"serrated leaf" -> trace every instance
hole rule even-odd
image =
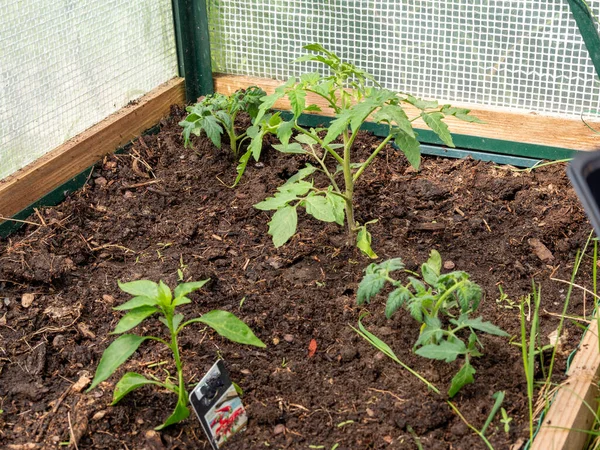
[[[155,430],[159,431],[169,426],[180,422],[188,417],[189,417],[190,413],[189,409],[183,400],[179,400],[174,411],[164,423],[159,426],[155,427]]]
[[[294,122],[292,121],[284,121],[278,126],[277,131],[277,136],[280,141],[283,145],[287,145],[291,136],[293,132]]]
[[[310,136],[303,134],[299,134],[299,135],[295,137],[295,140],[301,143],[307,144],[308,145],[312,145],[317,144],[317,140],[314,138]]]
[[[304,110],[305,106],[306,92],[302,89],[297,88],[289,91],[287,95],[295,118],[297,118],[301,115]]]
[[[373,119],[376,123],[387,122],[393,125],[393,124],[401,131],[410,137],[417,139],[416,138],[412,125],[405,112],[399,105],[385,105],[375,114]]]
[[[443,335],[442,328],[442,322],[436,317],[424,316],[424,326],[422,329],[418,339],[415,343],[415,348],[419,346],[430,344],[434,344],[441,339]]]
[[[257,162],[260,157],[261,151],[262,153],[263,140],[266,130],[261,128],[257,133],[252,139],[248,147],[248,150],[252,155]]]
[[[378,257],[371,247],[372,237],[370,232],[366,229],[366,225],[360,228],[357,234],[357,241],[356,246],[371,259],[379,258]]]
[[[296,195],[303,195],[307,193],[311,190],[313,186],[313,182],[303,181],[305,180],[300,180],[293,183],[286,183],[278,188],[278,191],[282,192],[287,192],[292,193]]]
[[[451,382],[451,386],[448,392],[450,398],[454,397],[462,387],[475,381],[473,375],[477,372],[470,364],[468,359],[467,359],[457,374],[453,377]]]
[[[111,405],[115,405],[126,395],[132,391],[143,386],[151,384],[158,385],[161,384],[153,380],[148,379],[142,375],[134,372],[126,372],[116,385],[113,394],[113,400]]]
[[[285,185],[291,184],[303,179],[309,176],[318,170],[318,169],[310,164],[306,164],[304,168],[299,170],[296,174],[291,177],[286,181]]]
[[[474,319],[470,319],[466,314],[462,314],[458,320],[454,319],[451,319],[450,322],[458,326],[467,326],[473,329],[487,333],[493,335],[506,337],[510,336],[510,335],[495,325],[488,321],[483,321],[482,317],[478,317]]]
[[[373,273],[371,274],[366,274],[363,278],[359,284],[357,292],[357,304],[361,306],[364,302],[369,303],[371,299],[379,293],[384,286],[386,280],[382,274],[378,273]]]
[[[431,359],[442,360],[449,363],[455,360],[458,356],[466,353],[467,349],[463,341],[457,339],[456,341],[450,342],[445,340],[440,342],[439,344],[428,344],[414,351],[417,355]]]
[[[293,142],[295,143],[281,144],[276,144],[272,145],[275,149],[283,153],[294,154],[303,154],[307,153],[305,149],[298,143]]]
[[[145,319],[154,313],[160,311],[154,306],[140,306],[140,307],[133,309],[128,313],[124,316],[121,319],[115,328],[110,334],[120,334],[125,332],[135,327]]]
[[[448,127],[445,122],[443,122],[444,115],[439,112],[431,112],[433,113],[422,114],[422,118],[425,123],[434,131],[445,144],[451,147],[455,147],[450,133]]]
[[[381,270],[384,270],[388,272],[388,273],[402,269],[405,267],[403,262],[401,258],[393,258],[387,260],[383,262],[378,265]]]
[[[324,145],[326,145],[333,141],[348,128],[349,123],[352,118],[352,112],[349,108],[344,110],[342,110],[330,124],[328,128],[328,132],[323,141]]]
[[[437,101],[433,100],[434,101],[429,101],[414,97],[410,95],[407,95],[406,101],[422,111],[427,109],[431,109],[438,108],[439,105]]]
[[[365,99],[361,102],[357,104],[350,109],[351,113],[350,127],[351,127],[353,133],[357,131],[361,126],[370,114],[377,108],[383,105],[383,97],[380,95],[374,95],[376,96],[369,97]]]
[[[277,210],[285,206],[290,202],[298,199],[296,193],[292,191],[281,191],[283,192],[278,192],[272,197],[270,197],[254,205],[253,204],[254,208],[261,210]]]
[[[311,51],[319,52],[327,54],[331,53],[325,49],[321,44],[315,43],[311,43],[313,44],[308,44],[304,46],[303,45],[303,49]]]
[[[475,116],[468,114],[463,114],[458,113],[453,115],[458,119],[466,122],[473,123],[486,124],[486,122],[482,120],[481,120]]]
[[[216,118],[210,114],[209,116],[205,116],[201,123],[202,128],[208,137],[213,143],[217,148],[221,148],[221,136],[223,132],[223,129]]]
[[[418,322],[422,323],[424,319],[423,314],[422,301],[422,297],[415,296],[417,297],[412,297],[409,301],[407,305],[407,309],[412,317]]]
[[[421,295],[425,293],[426,291],[425,285],[419,280],[413,277],[408,277],[408,279],[411,285],[415,290],[417,294]]]
[[[176,298],[182,297],[203,287],[210,279],[206,279],[200,281],[184,283],[179,284],[175,289],[174,292]]]
[[[321,74],[318,72],[312,72],[310,73],[306,73],[301,75],[300,77],[300,81],[308,85],[313,85],[318,83],[321,79]]]
[[[219,310],[214,310],[188,322],[189,323],[196,322],[201,322],[210,327],[220,335],[234,342],[242,344],[265,348],[266,346],[252,331],[245,323],[233,314],[227,311]]]
[[[137,296],[126,302],[118,306],[113,308],[113,310],[129,310],[143,306],[150,306],[157,305],[159,301],[155,298],[152,298],[144,296]]]
[[[304,199],[304,205],[306,212],[314,217],[319,220],[326,222],[335,222],[336,220],[332,206],[325,196],[315,194],[311,194]]]
[[[111,343],[104,352],[99,363],[92,383],[86,392],[89,392],[100,383],[104,381],[112,375],[116,369],[128,359],[137,349],[141,343],[150,338],[129,334],[119,336],[113,343]]]
[[[421,157],[420,143],[417,139],[402,132],[395,134],[394,141],[398,147],[405,155],[412,167],[418,170],[420,165]]]
[[[252,155],[252,149],[248,149],[240,158],[238,166],[236,168],[237,174],[238,174],[236,178],[232,187],[234,187],[238,184],[242,177],[244,173],[248,163],[251,155]],[[261,141],[261,145],[262,147],[262,143]]]
[[[388,299],[386,304],[385,313],[386,318],[390,319],[394,313],[404,305],[408,301],[411,296],[410,292],[405,286],[400,286],[394,290],[389,294]]]
[[[461,308],[461,312],[474,311],[476,310],[480,302],[482,296],[482,292],[480,287],[476,284],[469,281],[466,281],[461,287],[456,290],[456,294]]]
[[[148,280],[138,280],[133,282],[122,283],[118,280],[118,285],[121,290],[131,295],[136,296],[142,296],[152,298],[158,298],[158,284],[152,281]]]
[[[345,214],[345,201],[341,196],[337,195],[332,192],[328,192],[326,195],[327,202],[330,204],[334,218],[334,221],[341,226],[345,225],[344,224]]]
[[[274,245],[277,248],[284,244],[296,233],[297,225],[297,212],[295,207],[291,206],[285,206],[278,209],[273,216],[271,221],[268,223],[269,227],[268,233],[272,236]]]

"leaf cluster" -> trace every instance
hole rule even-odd
[[[454,396],[465,384],[472,383],[475,370],[470,363],[470,359],[481,355],[482,346],[476,333],[481,332],[499,336],[509,336],[503,330],[479,317],[471,317],[480,304],[482,293],[481,288],[475,283],[469,280],[469,275],[461,270],[442,274],[442,258],[436,250],[432,250],[429,258],[421,267],[421,278],[408,276],[407,284],[392,277],[391,273],[405,268],[400,258],[391,259],[378,264],[372,263],[365,270],[365,275],[359,285],[357,293],[357,301],[359,305],[369,302],[389,284],[393,287],[387,298],[385,314],[388,319],[403,307],[421,326],[419,336],[414,346],[415,353],[426,358],[453,362],[460,356],[464,356],[464,363],[452,381],[449,393],[450,397]]]
[[[88,391],[93,389],[112,375],[138,348],[145,340],[152,340],[162,343],[170,349],[173,355],[177,372],[178,385],[174,383],[170,374],[163,382],[154,377],[148,378],[138,373],[128,371],[115,386],[112,405],[116,404],[128,393],[140,387],[152,384],[176,393],[178,400],[175,410],[167,420],[156,429],[161,429],[189,417],[188,397],[183,380],[182,364],[177,338],[180,332],[187,326],[193,323],[202,323],[213,329],[222,336],[234,342],[261,347],[265,347],[264,343],[257,338],[247,325],[230,312],[219,310],[213,310],[201,316],[184,322],[184,315],[175,311],[177,307],[191,303],[188,294],[199,289],[206,284],[207,280],[179,284],[173,292],[164,282],[155,283],[149,280],[140,280],[127,283],[119,283],[120,289],[134,297],[113,309],[127,312],[120,320],[111,334],[120,334],[118,338],[110,344],[104,352],[99,363],[92,383]],[[123,334],[140,324],[154,314],[159,314],[158,320],[165,325],[168,331],[169,341],[153,336],[141,336],[133,334]]]
[[[238,133],[235,127],[236,116],[241,112],[246,112],[254,122],[259,112],[259,107],[261,100],[266,94],[260,87],[252,86],[245,90],[241,89],[229,96],[220,93],[216,93],[205,97],[199,102],[186,108],[188,116],[178,124],[183,128],[184,147],[191,146],[190,139],[192,134],[198,136],[204,132],[217,148],[221,148],[222,135],[226,133],[229,138],[230,147],[236,159],[240,156],[242,144],[245,140],[253,137],[253,128]],[[243,174],[238,165],[238,176],[235,185]],[[258,161],[260,154],[260,150],[254,157]],[[248,160],[243,166],[245,168]]]

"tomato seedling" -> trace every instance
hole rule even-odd
[[[411,165],[418,169],[420,162],[420,145],[413,127],[414,121],[421,119],[447,146],[455,147],[444,119],[447,115],[469,122],[480,122],[476,117],[469,115],[470,110],[440,104],[436,101],[426,101],[405,93],[398,93],[381,87],[371,75],[342,59],[319,44],[311,44],[303,48],[319,53],[301,56],[296,62],[318,62],[327,66],[331,72],[327,77],[315,72],[291,78],[271,95],[264,97],[254,124],[259,128],[253,131],[251,147],[259,149],[266,134],[276,134],[281,143],[273,148],[286,153],[306,154],[317,163],[317,167],[309,165],[286,183],[274,196],[254,206],[260,210],[276,210],[269,224],[269,232],[276,247],[283,245],[297,232],[297,207],[304,207],[307,213],[319,220],[346,225],[349,243],[354,244],[371,258],[377,257],[371,248],[371,236],[366,227],[369,222],[361,225],[355,221],[353,201],[356,182],[373,160],[392,140],[406,156]],[[364,161],[356,161],[352,150],[360,128],[368,120],[387,125],[387,135]],[[304,112],[312,113],[321,111],[321,107],[307,101],[309,94],[316,95],[336,116],[327,128],[305,129],[299,126],[298,120]],[[270,116],[267,112],[284,96],[290,101],[293,117],[288,121],[283,120],[279,113]],[[323,172],[329,180],[329,186],[320,189],[305,179],[317,170]],[[403,108],[408,104],[419,112],[410,119]],[[333,159],[337,167],[328,163]]]
[[[440,255],[436,250],[432,250],[429,258],[421,267],[422,281],[409,275],[407,285],[389,275],[405,267],[400,258],[391,259],[379,264],[370,264],[365,270],[365,275],[359,285],[357,293],[357,301],[359,305],[367,303],[381,291],[388,282],[394,289],[389,293],[384,314],[388,319],[401,308],[405,308],[416,321],[421,323],[420,334],[414,346],[415,353],[426,358],[454,362],[460,355],[464,356],[464,362],[458,373],[453,378],[448,393],[451,398],[465,385],[474,381],[473,375],[477,372],[470,363],[471,358],[483,355],[478,349],[483,348],[476,331],[504,337],[509,336],[506,332],[489,322],[483,322],[482,317],[470,318],[479,306],[482,295],[481,287],[469,280],[467,272],[457,271],[441,274],[442,260]],[[467,340],[463,338],[462,330],[469,331]]]

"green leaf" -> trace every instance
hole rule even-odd
[[[174,300],[172,305],[175,307],[191,303],[192,301],[188,297],[182,296],[183,297],[178,297]]]
[[[453,377],[451,382],[451,386],[448,392],[450,398],[454,397],[462,387],[475,381],[473,375],[477,372],[470,364],[468,359],[466,359],[465,362],[457,374]]]
[[[182,314],[175,314],[173,317],[173,329],[176,330],[177,330],[180,324],[184,317],[184,315]]]
[[[312,72],[310,73],[306,73],[301,75],[300,77],[300,81],[305,84],[310,86],[319,83],[321,79],[321,74],[318,72]]]
[[[233,314],[229,312],[221,310],[213,310],[194,320],[206,324],[222,336],[234,342],[264,348],[267,347],[252,331],[245,323]]]
[[[353,133],[357,131],[372,112],[378,107],[382,106],[384,99],[382,95],[375,95],[365,99],[361,102],[355,105],[350,109],[351,115],[350,125]],[[377,93],[381,94],[380,92]]]
[[[412,125],[405,112],[399,105],[385,105],[375,114],[373,118],[376,123],[385,122],[396,125],[398,129],[408,136],[416,139],[416,137]]]
[[[288,144],[293,132],[294,122],[292,121],[284,121],[278,126],[277,131],[277,136],[280,141],[284,146]]]
[[[256,209],[263,210],[277,210],[285,206],[290,202],[298,199],[296,193],[292,191],[285,191],[281,192],[277,192],[273,197],[270,197],[254,205],[253,205]]]
[[[481,120],[475,116],[468,114],[462,114],[458,113],[453,115],[458,119],[466,122],[483,124],[487,123],[485,121]]]
[[[328,191],[326,195],[327,202],[329,203],[334,217],[334,221],[341,226],[343,226],[345,217],[345,200],[341,196],[337,195],[331,191]]]
[[[452,342],[444,340],[438,344],[428,344],[416,350],[415,353],[420,356],[431,359],[439,360],[443,360],[448,363],[454,361],[458,356],[467,352],[467,348],[462,340],[457,339]]]
[[[310,193],[304,200],[304,205],[306,212],[314,217],[319,220],[326,222],[335,222],[336,220],[332,206],[325,196],[319,195],[315,193]]]
[[[425,285],[419,280],[413,277],[408,277],[408,279],[411,285],[418,295],[423,295],[426,291]]]
[[[458,326],[467,326],[473,329],[487,333],[493,335],[506,337],[510,336],[510,335],[492,323],[487,321],[483,321],[482,317],[478,317],[474,319],[469,319],[467,315],[464,314],[460,316],[458,320],[452,319],[451,318],[450,322]]]
[[[132,391],[142,386],[152,384],[157,385],[161,385],[161,383],[148,379],[142,375],[134,372],[128,372],[121,378],[115,387],[113,394],[113,400],[111,405],[115,405],[126,395]]]
[[[367,231],[366,226],[362,226],[357,234],[357,248],[358,248],[369,257],[373,259],[379,258],[372,249],[371,246],[372,238],[370,232]]]
[[[359,330],[368,341],[375,347],[387,356],[399,363],[399,360],[393,351],[386,343],[370,332],[365,328],[361,321],[363,317],[362,315],[358,321]]]
[[[294,114],[294,118],[297,119],[301,115],[305,108],[306,102],[305,104],[306,92],[302,89],[297,87],[297,88],[288,92],[288,98]]]
[[[477,284],[467,281],[461,287],[456,290],[456,292],[461,308],[461,312],[474,311],[476,310],[481,300],[482,294],[481,288]]]
[[[139,280],[126,283],[122,283],[118,280],[118,285],[121,290],[131,295],[136,296],[142,296],[156,299],[158,296],[158,284],[152,281],[148,280]]]
[[[252,138],[250,143],[248,147],[248,152],[249,150],[256,161],[260,160],[260,155],[262,151],[263,141],[264,136],[266,132],[266,130],[262,128],[258,132],[255,137]]]
[[[223,132],[223,129],[216,118],[210,114],[209,116],[205,116],[201,123],[202,124],[202,128],[205,132],[207,136],[213,143],[217,148],[221,148],[221,136]]]
[[[268,233],[272,236],[274,245],[277,248],[284,244],[296,233],[297,223],[297,212],[295,207],[291,206],[283,206],[276,211],[269,223],[269,229]]]
[[[308,135],[303,134],[299,134],[299,135],[295,137],[295,140],[301,143],[309,145],[313,145],[317,144],[318,141],[314,138]]]
[[[401,258],[392,258],[381,263],[377,266],[382,270],[384,270],[389,273],[390,272],[396,271],[404,268],[404,264]]]
[[[398,147],[405,155],[412,167],[418,170],[420,165],[421,157],[420,142],[414,137],[410,136],[405,133],[400,132],[395,135],[394,140],[395,143]]]
[[[438,317],[432,317],[424,316],[424,326],[422,329],[418,339],[415,343],[415,348],[419,346],[429,344],[433,344],[441,339],[443,335],[442,330],[442,324]]]
[[[284,144],[275,144],[271,146],[282,153],[297,154],[305,154],[307,153],[305,149],[298,143],[290,143],[286,145]]]
[[[450,133],[447,125],[443,121],[444,115],[439,112],[431,112],[433,113],[422,114],[422,118],[427,125],[436,133],[445,144],[451,147],[455,147]]]
[[[240,158],[238,166],[236,168],[237,174],[238,174],[234,183],[232,186],[232,188],[236,186],[238,184],[242,177],[244,173],[248,163],[251,155],[252,155],[252,149],[248,149]],[[262,143],[261,141],[261,145],[262,147]]]
[[[141,306],[150,306],[157,305],[159,301],[155,298],[152,298],[144,296],[138,296],[131,299],[125,303],[113,308],[113,310],[128,310],[140,307]]]
[[[379,273],[374,273],[372,274],[366,274],[363,278],[359,284],[357,292],[357,304],[361,306],[364,302],[369,303],[371,299],[379,293],[384,286],[386,281],[385,277]]]
[[[93,380],[91,385],[86,392],[90,391],[99,384],[111,376],[117,368],[127,360],[138,348],[141,343],[150,338],[131,334],[127,334],[119,337],[112,343],[107,348],[104,352],[99,363]]]
[[[407,305],[407,308],[411,316],[419,323],[423,323],[424,319],[423,314],[423,297],[419,296],[415,296],[410,299]]]
[[[178,298],[186,295],[203,287],[210,279],[205,279],[207,280],[203,280],[195,282],[182,283],[177,286],[174,291],[175,297]]]
[[[296,195],[303,195],[307,193],[311,190],[313,186],[313,182],[303,181],[305,180],[300,180],[293,183],[286,183],[278,188],[278,191],[282,193],[292,193]]]
[[[349,124],[352,117],[352,112],[349,108],[341,111],[331,123],[330,123],[327,134],[323,140],[323,144],[326,145],[333,141],[343,132],[347,129]]]
[[[316,171],[319,170],[315,167],[310,164],[306,164],[306,166],[298,171],[296,174],[289,178],[285,184],[286,185],[288,185],[304,179],[312,174]]]
[[[404,305],[408,300],[411,296],[410,292],[405,286],[401,286],[389,293],[388,299],[386,304],[385,313],[386,318],[390,319],[394,313]]]
[[[159,311],[155,306],[140,306],[140,307],[133,309],[128,313],[124,316],[121,319],[115,328],[110,334],[120,334],[125,332],[135,327],[145,319],[155,313]]]
[[[430,256],[426,263],[434,272],[437,276],[439,276],[441,272],[442,264],[442,260],[441,256],[437,250],[433,249],[432,249],[430,253]]]
[[[179,400],[174,411],[164,423],[159,426],[155,427],[155,430],[159,431],[169,426],[185,420],[190,414],[189,408],[187,407],[186,400]]]
[[[424,263],[421,267],[421,271],[423,276],[424,281],[431,286],[435,286],[437,283],[439,274],[436,273],[434,268],[430,265],[428,263]]]
[[[158,290],[158,297],[159,303],[165,306],[171,305],[172,295],[170,288],[161,280],[159,281]]]
[[[422,111],[427,109],[431,109],[438,108],[439,105],[437,101],[429,101],[417,98],[410,95],[407,95],[406,101]]]
[[[302,47],[306,50],[318,52],[323,53],[330,55],[331,53],[324,48],[321,44],[315,43],[311,43],[313,44],[308,44]]]

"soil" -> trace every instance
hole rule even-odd
[[[260,163],[252,162],[237,189],[228,188],[235,176],[235,164],[226,145],[220,151],[204,138],[194,139],[194,149],[183,149],[178,123],[184,112],[173,106],[171,117],[162,120],[160,133],[139,138],[127,152],[107,157],[92,170],[86,186],[57,207],[40,209],[20,232],[0,241],[0,410],[0,447],[17,449],[54,448],[76,442],[78,449],[159,449],[210,448],[195,417],[158,433],[150,431],[170,414],[175,402],[171,394],[149,387],[134,391],[116,406],[109,406],[113,388],[122,373],[132,370],[163,377],[166,369],[174,370],[167,351],[157,344],[144,344],[116,374],[89,394],[81,388],[90,379],[122,313],[111,309],[129,298],[117,288],[117,280],[162,279],[174,288],[180,269],[187,280],[212,279],[182,310],[189,319],[218,307],[236,313],[268,345],[265,350],[233,344],[201,326],[191,327],[180,337],[187,381],[196,383],[217,359],[223,357],[234,381],[241,386],[250,418],[248,428],[227,445],[233,449],[417,449],[417,441],[426,449],[478,449],[487,447],[446,404],[448,387],[461,362],[447,363],[418,358],[412,351],[420,326],[402,310],[389,321],[384,316],[384,295],[365,307],[356,307],[355,293],[369,260],[356,249],[345,245],[346,235],[339,225],[323,223],[300,213],[298,234],[286,245],[276,250],[267,233],[270,213],[252,208],[305,164],[305,157],[279,154],[266,143]],[[485,292],[479,313],[519,340],[520,332],[518,301],[531,291],[532,278],[542,285],[541,342],[546,345],[550,333],[556,329],[568,286],[549,278],[570,279],[577,250],[584,247],[591,228],[560,164],[525,172],[469,159],[458,160],[424,157],[420,171],[412,170],[402,154],[389,146],[363,175],[356,188],[356,219],[361,222],[378,219],[370,228],[374,249],[381,258],[401,257],[409,270],[417,270],[434,248],[457,270],[466,270]],[[475,383],[465,386],[452,401],[470,424],[481,429],[494,402],[492,395],[499,390],[507,393],[503,405],[512,421],[506,434],[498,414],[485,434],[496,449],[520,448],[528,437],[526,385],[519,348],[504,338],[482,335],[483,356],[474,359]],[[400,359],[440,388],[442,396],[429,391],[425,385],[368,344],[351,327],[366,310],[365,326],[390,345]],[[567,357],[582,336],[576,326],[567,325],[568,336],[558,353],[554,382],[562,380]],[[593,303],[576,289],[568,307],[569,314],[589,314]],[[363,160],[379,139],[364,133],[356,143],[356,152]],[[586,257],[577,280],[583,286],[591,285],[591,261]],[[161,324],[151,320],[134,330],[140,333],[162,333]],[[318,344],[313,356],[308,352],[311,339]],[[499,285],[507,296],[501,299]]]

